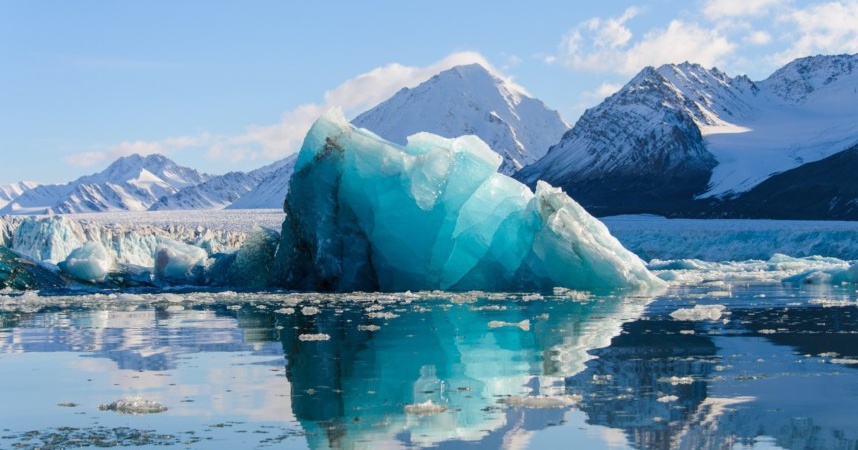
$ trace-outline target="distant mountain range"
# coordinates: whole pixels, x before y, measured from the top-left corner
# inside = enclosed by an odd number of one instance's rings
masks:
[[[726,217],[858,220],[858,122],[858,54],[801,58],[788,64],[764,80],[755,82],[744,76],[731,77],[720,71],[686,63],[645,68],[618,92],[584,113],[571,130],[556,111],[479,65],[458,66],[440,73],[414,88],[400,90],[394,96],[355,118],[353,123],[400,144],[410,135],[424,130],[450,138],[470,133],[480,137],[505,159],[500,171],[533,186],[539,178],[562,188],[595,215],[647,213],[679,217]],[[0,214],[72,213],[127,210],[281,208],[295,162],[295,155],[254,171],[212,176],[178,165],[164,156],[130,156],[118,159],[105,170],[62,185],[39,185],[24,182],[0,186]]]
[[[562,188],[596,215],[650,213],[674,216],[821,219],[858,219],[858,186],[853,175],[858,169],[855,158],[849,156],[858,144],[858,54],[801,58],[788,64],[763,81],[755,82],[743,76],[731,78],[722,72],[688,63],[645,68],[618,92],[585,113],[568,133],[539,161],[518,172],[515,177],[533,186],[539,178]]]
[[[136,154],[117,159],[102,172],[82,177],[66,184],[42,185],[25,190],[11,200],[0,210],[0,214],[28,214],[73,213],[116,211],[139,211],[146,210],[160,198],[173,194],[183,188],[198,185],[211,179],[210,175],[200,173],[193,169],[177,165],[172,160],[160,155],[151,155],[144,157]]]

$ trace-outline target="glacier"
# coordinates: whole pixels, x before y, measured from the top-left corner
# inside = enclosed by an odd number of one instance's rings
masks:
[[[405,147],[386,141],[373,133],[349,124],[340,110],[334,109],[322,116],[309,131],[296,162],[284,208],[286,214],[275,259],[280,281],[285,287],[316,291],[486,290],[490,291],[547,290],[558,287],[597,291],[621,288],[650,289],[663,287],[665,283],[648,271],[642,260],[622,246],[606,227],[560,190],[540,182],[534,191],[497,171],[504,160],[477,137],[470,135],[449,139],[425,132],[410,136]]]

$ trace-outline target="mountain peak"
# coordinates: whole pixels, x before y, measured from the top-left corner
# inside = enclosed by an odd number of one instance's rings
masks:
[[[414,88],[402,89],[392,97],[354,119],[352,124],[371,130],[383,138],[404,145],[408,136],[420,132],[427,132],[450,138],[466,135],[477,135],[505,159],[500,171],[509,174],[541,157],[553,143],[557,142],[568,127],[556,111],[547,108],[541,101],[529,97],[524,90],[504,80],[482,65],[476,63],[453,67],[437,74]]]
[[[806,101],[811,93],[827,86],[845,77],[858,75],[858,54],[842,54],[838,55],[817,55],[796,59],[776,71],[763,82],[772,93],[789,103],[800,103]]]
[[[135,211],[145,210],[161,197],[172,194],[181,188],[202,183],[209,179],[208,175],[198,173],[196,170],[178,165],[167,157],[157,154],[145,156],[133,154],[118,158],[103,171],[60,185],[42,185],[21,194],[3,208],[3,213],[20,214],[43,213],[47,212],[62,213],[114,211],[130,210]]]

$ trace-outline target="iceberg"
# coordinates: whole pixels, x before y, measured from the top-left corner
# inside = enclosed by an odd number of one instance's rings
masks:
[[[503,159],[475,135],[449,139],[423,132],[410,136],[405,147],[386,141],[371,132],[350,125],[339,110],[331,110],[316,121],[306,137],[295,166],[284,208],[286,214],[275,259],[278,282],[288,288],[318,291],[482,290],[486,291],[547,290],[557,287],[594,291],[661,288],[665,283],[650,273],[641,259],[624,248],[607,228],[562,191],[540,181],[535,192],[511,178],[496,172]]]
[[[113,265],[113,259],[105,247],[98,242],[86,242],[80,247],[72,251],[66,259],[57,265],[63,272],[72,277],[79,280],[92,283],[105,281]]]
[[[208,254],[205,250],[199,247],[175,241],[164,239],[156,248],[155,252],[154,275],[156,281],[169,284],[200,284]]]
[[[37,262],[4,246],[0,246],[0,289],[23,290],[60,289],[69,286],[68,280],[60,274],[55,273]]]

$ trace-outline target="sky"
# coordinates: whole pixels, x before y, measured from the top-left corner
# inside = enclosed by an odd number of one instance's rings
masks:
[[[444,69],[477,61],[546,103],[572,124],[583,112],[617,90],[645,66],[688,61],[760,81],[794,58],[819,54],[858,53],[858,0],[822,1],[772,0],[677,0],[577,2],[545,0],[483,2],[455,0],[396,2],[382,0],[305,2],[249,0],[44,1],[0,0],[0,152],[0,185],[23,180],[59,184],[100,170],[124,155],[162,153],[179,163],[212,174],[255,169],[296,152],[312,121],[330,107],[341,107],[350,118],[382,102],[403,87],[413,87]]]

